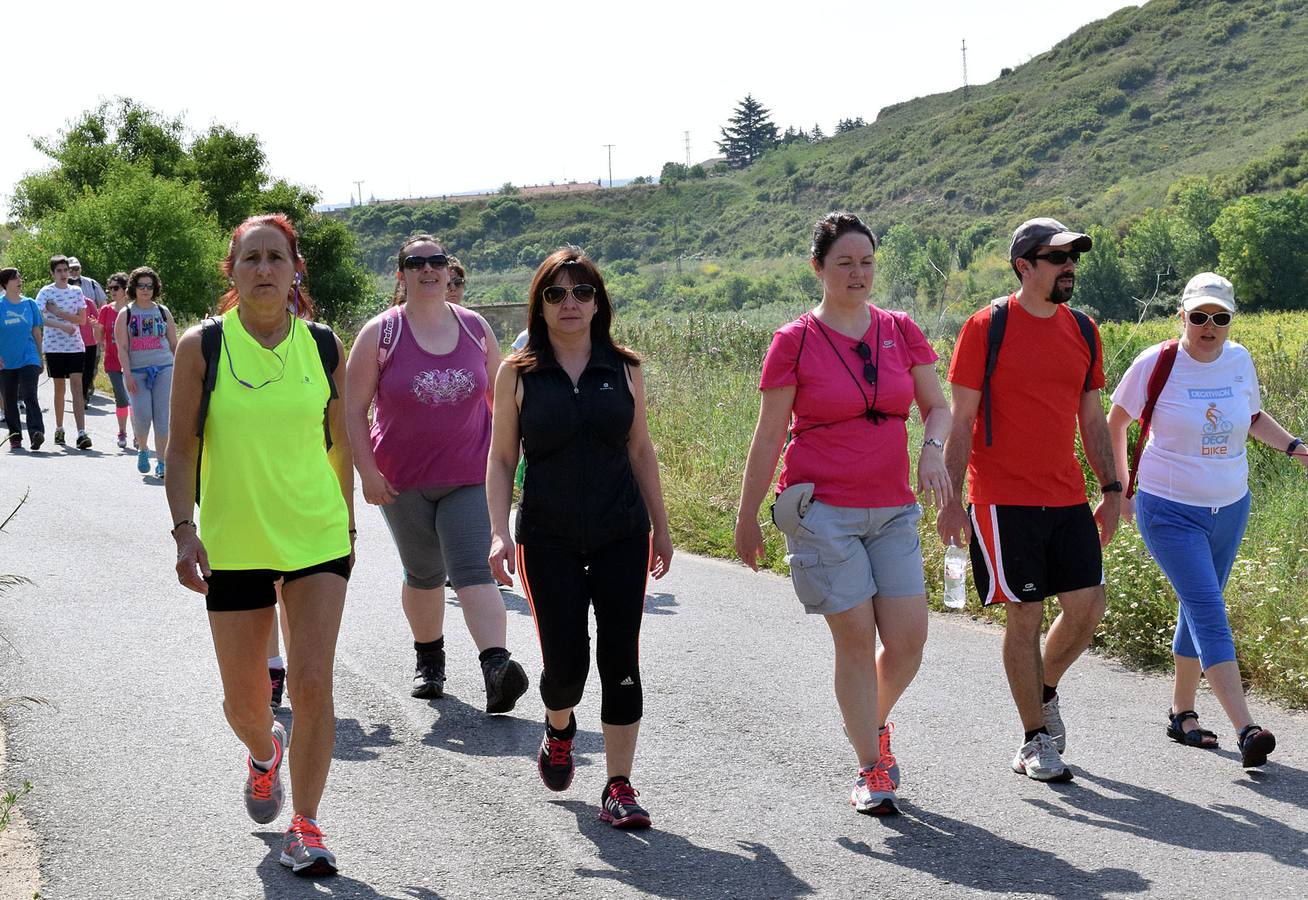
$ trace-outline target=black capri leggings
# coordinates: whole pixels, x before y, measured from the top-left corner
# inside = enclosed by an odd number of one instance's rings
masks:
[[[520,545],[517,552],[518,573],[531,606],[542,650],[543,670],[540,679],[540,693],[547,709],[560,710],[576,706],[582,698],[590,663],[588,608],[593,604],[596,623],[596,657],[602,688],[601,721],[611,725],[629,725],[642,719],[643,697],[638,659],[640,626],[643,610],[650,551],[649,534],[640,534],[608,544],[590,553]]]

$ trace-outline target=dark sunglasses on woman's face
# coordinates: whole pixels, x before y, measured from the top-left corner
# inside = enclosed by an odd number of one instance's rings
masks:
[[[593,301],[596,295],[596,288],[588,284],[579,284],[569,288],[558,285],[552,285],[543,289],[542,296],[546,303],[556,305],[562,302],[568,294],[572,295],[578,303],[587,303]]]
[[[456,276],[449,279],[449,287],[459,287],[465,285],[465,279],[461,277]]]
[[[1210,314],[1202,311],[1195,310],[1188,313],[1187,316],[1189,323],[1197,327],[1204,327],[1211,321],[1215,327],[1225,327],[1230,325],[1234,314],[1227,312],[1219,312]]]
[[[154,282],[146,280],[137,282],[136,287],[136,291],[144,290],[148,290],[152,292],[155,290]]]
[[[855,352],[860,356],[864,363],[863,372],[863,376],[868,383],[874,386],[877,382],[877,370],[875,365],[871,361],[871,349],[865,342],[859,341],[854,348]]]
[[[448,257],[443,254],[436,254],[429,256],[410,256],[406,257],[403,263],[403,269],[411,271],[419,271],[423,269],[425,265],[429,265],[435,269],[439,269],[447,267],[448,263]]]
[[[1042,260],[1047,261],[1056,266],[1061,266],[1070,260],[1074,263],[1078,262],[1081,255],[1079,251],[1066,251],[1057,250],[1042,254],[1036,254],[1029,258],[1036,260]]]

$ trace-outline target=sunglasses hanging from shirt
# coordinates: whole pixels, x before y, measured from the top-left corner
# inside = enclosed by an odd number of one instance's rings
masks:
[[[285,356],[280,355],[273,348],[263,348],[277,358],[280,364],[280,369],[277,375],[273,378],[266,380],[259,385],[253,385],[239,377],[234,370],[230,350],[227,345],[226,332],[221,333],[231,376],[241,385],[252,390],[257,390],[280,381],[284,378],[287,358],[290,352],[290,343],[293,343],[295,331],[294,322],[290,322],[289,330],[289,340]]]
[[[879,424],[888,418],[887,414],[876,409],[879,387],[877,373],[881,344],[880,336],[881,330],[881,317],[877,315],[877,328],[875,341],[877,346],[876,362],[872,362],[872,351],[864,341],[860,340],[853,348],[863,362],[863,379],[873,387],[873,395],[870,403],[864,389],[857,376],[847,363],[827,332],[826,327],[815,316],[811,316],[843,367],[854,382],[862,397],[865,405],[864,417],[874,424]]]

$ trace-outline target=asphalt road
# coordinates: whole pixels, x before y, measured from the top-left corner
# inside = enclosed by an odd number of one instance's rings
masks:
[[[317,884],[297,880],[278,864],[276,849],[290,809],[274,827],[251,824],[242,807],[243,754],[222,719],[217,674],[201,599],[176,585],[162,485],[114,448],[112,410],[101,400],[91,417],[95,451],[0,452],[0,510],[30,489],[29,501],[0,539],[0,570],[34,579],[1,600],[0,694],[39,694],[50,706],[7,709],[7,787],[29,778],[36,786],[22,806],[40,845],[42,898],[391,898],[666,897],[1182,897],[1206,892],[1290,898],[1308,895],[1308,720],[1258,702],[1256,716],[1277,734],[1282,747],[1260,775],[1244,774],[1214,698],[1201,697],[1200,711],[1223,740],[1217,753],[1183,748],[1163,736],[1169,683],[1093,657],[1078,663],[1061,687],[1075,781],[1051,787],[1014,775],[1007,767],[1021,735],[999,662],[1000,632],[957,615],[933,617],[923,670],[898,707],[895,746],[903,771],[900,817],[857,816],[846,803],[855,770],[830,687],[831,643],[821,620],[803,615],[786,581],[723,562],[677,556],[670,577],[651,585],[641,644],[647,711],[634,780],[657,826],[646,833],[618,833],[595,819],[603,773],[596,676],[579,711],[578,774],[569,792],[553,795],[539,782],[533,761],[544,713],[538,696],[539,651],[525,601],[508,593],[510,646],[532,676],[533,688],[510,717],[486,718],[475,652],[453,601],[448,612],[449,693],[443,701],[416,701],[407,696],[413,651],[398,600],[399,563],[377,511],[359,504],[359,561],[350,588],[336,672],[337,746],[321,822],[342,874]]]

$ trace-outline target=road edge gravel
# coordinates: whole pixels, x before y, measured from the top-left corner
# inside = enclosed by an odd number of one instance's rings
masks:
[[[23,815],[21,801],[13,808],[8,826],[0,835],[0,900],[31,900],[39,895],[39,855],[35,833]],[[6,782],[7,747],[4,724],[0,720],[0,789],[0,793],[12,786]]]

